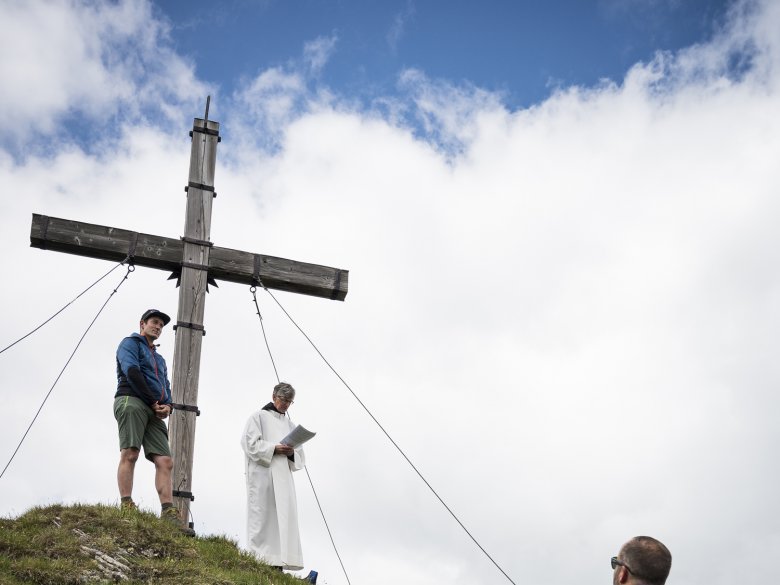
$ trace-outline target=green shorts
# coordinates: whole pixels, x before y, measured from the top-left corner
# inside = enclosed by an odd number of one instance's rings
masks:
[[[156,416],[153,410],[140,399],[132,396],[121,396],[114,399],[114,415],[118,424],[120,450],[128,448],[139,449],[143,447],[145,457],[152,462],[154,455],[171,456],[168,438],[168,432],[166,424]]]

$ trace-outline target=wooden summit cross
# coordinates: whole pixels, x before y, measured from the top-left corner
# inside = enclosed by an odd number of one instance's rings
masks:
[[[115,228],[33,214],[30,238],[32,247],[115,261],[129,260],[132,264],[174,272],[180,279],[177,319],[174,325],[175,341],[172,399],[176,406],[170,418],[171,449],[174,459],[173,488],[182,526],[187,526],[190,501],[195,500],[191,490],[195,426],[195,416],[199,414],[197,400],[205,302],[208,282],[217,279],[293,292],[344,301],[348,288],[348,271],[215,246],[209,240],[214,187],[214,174],[220,123],[208,120],[208,98],[204,119],[196,118],[190,135],[192,140],[184,235],[179,239],[162,237]]]

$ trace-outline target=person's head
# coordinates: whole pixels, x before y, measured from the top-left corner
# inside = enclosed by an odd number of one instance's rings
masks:
[[[611,559],[613,570],[613,585],[664,585],[669,574],[672,561],[671,553],[663,543],[649,536],[636,536],[623,545],[617,557]]]
[[[292,403],[293,403],[295,395],[295,389],[289,383],[281,382],[274,387],[272,398],[275,407],[280,413],[285,413]]]
[[[156,309],[149,309],[142,314],[140,322],[140,334],[146,337],[151,342],[159,338],[162,332],[163,327],[170,322],[170,317],[166,314]]]

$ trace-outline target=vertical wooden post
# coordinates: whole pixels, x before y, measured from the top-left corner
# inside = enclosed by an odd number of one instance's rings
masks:
[[[185,228],[175,342],[172,388],[173,402],[195,408],[197,404],[202,339],[206,332],[203,327],[210,247],[210,230],[212,207],[214,196],[214,178],[217,144],[219,140],[219,123],[208,120],[208,105],[205,119],[195,118],[193,127]],[[196,418],[195,410],[176,408],[171,416],[170,425],[171,448],[174,461],[173,484],[175,505],[180,509],[180,520],[183,526],[188,525],[192,480]]]

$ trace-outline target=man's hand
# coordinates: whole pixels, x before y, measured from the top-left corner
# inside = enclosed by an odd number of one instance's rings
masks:
[[[152,406],[153,409],[157,418],[163,419],[167,418],[172,411],[172,406],[165,404],[162,405],[157,402],[155,402]]]
[[[287,456],[293,454],[295,450],[291,446],[284,444],[280,444],[275,445],[274,451],[274,455],[279,454]]]

